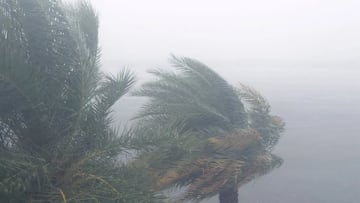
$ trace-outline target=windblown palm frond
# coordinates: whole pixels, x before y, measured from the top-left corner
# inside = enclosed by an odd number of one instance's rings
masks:
[[[170,147],[162,143],[158,143],[159,149],[138,158],[141,160],[149,163],[150,174],[156,179],[155,187],[159,190],[165,189],[174,186],[180,187],[187,186],[184,193],[175,198],[180,202],[187,201],[193,201],[198,202],[215,195],[222,191],[239,187],[256,178],[269,172],[273,169],[281,165],[282,159],[262,149],[261,138],[256,131],[251,129],[247,130],[242,130],[234,134],[211,137],[204,141],[198,138],[191,137],[191,143],[186,143],[177,141],[178,145],[174,140]]]
[[[239,100],[235,93],[235,89],[209,68],[203,64],[195,60],[188,58],[179,58],[173,57],[172,60],[177,72],[167,72],[159,70],[150,71],[150,73],[158,77],[157,81],[147,83],[133,95],[137,96],[143,96],[150,97],[152,102],[145,106],[138,116],[158,120],[158,122],[167,122],[171,121],[175,124],[185,124],[185,128],[202,130],[210,126],[215,126],[220,128],[229,129],[233,126],[246,126],[246,116],[243,105]]]
[[[274,118],[270,114],[270,106],[264,98],[257,92],[244,86],[238,91],[220,76],[205,65],[193,59],[187,58],[179,58],[172,56],[172,63],[176,70],[172,71],[157,70],[149,71],[158,78],[153,81],[145,83],[134,95],[149,97],[149,101],[145,104],[137,117],[139,126],[134,140],[141,140],[150,145],[149,149],[139,156],[139,162],[147,163],[150,175],[155,178],[155,188],[162,190],[174,186],[182,187],[186,186],[185,192],[176,199],[181,202],[190,200],[197,202],[220,193],[220,201],[230,203],[237,201],[237,188],[261,175],[265,174],[282,163],[281,159],[270,153],[272,148],[276,143],[283,126],[280,122],[276,123]],[[232,196],[233,200],[227,199],[227,196]]]
[[[249,119],[250,127],[257,130],[260,134],[263,140],[264,145],[269,151],[278,143],[280,136],[281,132],[283,132],[285,124],[280,117],[270,115],[270,105],[266,100],[259,92],[252,88],[243,84],[240,84],[240,88],[238,89],[238,93],[243,100],[249,105]]]

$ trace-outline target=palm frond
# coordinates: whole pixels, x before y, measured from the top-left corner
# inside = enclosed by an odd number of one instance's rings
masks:
[[[212,137],[208,139],[209,145],[209,150],[213,151],[216,153],[224,154],[235,153],[241,153],[245,150],[254,146],[261,142],[261,138],[257,131],[252,129],[237,129],[236,131],[230,134],[220,136]]]
[[[97,90],[96,100],[94,105],[96,109],[104,112],[108,111],[111,106],[121,97],[127,93],[134,84],[136,80],[135,79],[134,75],[128,70],[126,69],[121,70],[116,76],[112,75],[106,75],[100,86]]]
[[[263,140],[264,146],[270,151],[277,143],[280,138],[280,135],[284,128],[285,124],[280,117],[276,116],[272,116],[270,113],[270,105],[262,95],[257,91],[250,87],[240,83],[240,88],[238,91],[240,98],[244,100],[249,106],[249,117],[250,121],[249,123],[251,128],[256,129],[260,134]]]
[[[246,122],[246,116],[241,101],[239,100],[233,87],[230,85],[217,74],[203,64],[193,59],[187,58],[179,58],[173,57],[172,60],[177,71],[171,72],[155,70],[149,72],[158,77],[157,81],[145,83],[139,90],[134,93],[135,96],[145,96],[151,98],[149,103],[145,105],[136,118],[154,119],[159,120],[159,118],[179,124],[185,123],[187,128],[201,130],[215,126],[219,128],[228,129],[235,125],[241,125],[245,126]]]
[[[274,169],[281,166],[283,162],[283,160],[279,157],[273,154],[269,153],[262,153],[255,157],[255,158],[252,162],[248,162],[248,164],[244,168],[243,173],[238,176],[238,185],[241,186],[251,181],[260,176],[264,175],[268,173]]]

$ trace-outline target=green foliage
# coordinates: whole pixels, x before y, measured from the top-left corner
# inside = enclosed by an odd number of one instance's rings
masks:
[[[270,104],[262,97],[260,93],[255,90],[254,89],[240,83],[240,88],[238,89],[238,93],[242,99],[248,104],[249,108],[248,110],[250,127],[257,130],[261,135],[263,140],[263,144],[266,149],[270,150],[278,143],[280,136],[284,129],[285,124],[280,117],[270,115]]]
[[[234,126],[246,126],[246,117],[243,105],[239,100],[235,93],[235,89],[217,74],[196,60],[185,58],[181,59],[174,57],[172,61],[174,65],[181,74],[159,70],[150,71],[150,73],[160,78],[156,81],[146,83],[141,89],[134,93],[135,96],[145,96],[150,98],[151,102],[146,105],[138,117],[151,119],[161,123],[171,121],[174,126],[183,126],[187,129],[204,129],[209,126],[216,127],[223,129],[230,129]]]
[[[134,140],[140,140],[149,145],[148,150],[140,154],[139,161],[146,163],[150,174],[156,179],[155,188],[162,190],[173,186],[186,187],[185,192],[175,199],[182,201],[192,200],[197,202],[215,195],[222,191],[232,191],[236,192],[237,188],[259,176],[264,174],[281,165],[283,159],[271,154],[271,150],[278,141],[284,125],[280,118],[270,115],[270,106],[264,98],[256,91],[244,85],[237,89],[228,83],[220,76],[205,65],[193,59],[171,57],[175,71],[154,70],[149,72],[156,76],[155,80],[144,84],[141,88],[134,93],[135,96],[144,96],[149,98],[149,102],[145,104],[137,117],[138,121],[138,129]]]
[[[124,138],[129,137],[130,131],[117,132],[110,128],[111,120],[111,107],[121,97],[128,92],[135,81],[133,74],[125,69],[117,75],[105,75],[99,71],[98,18],[90,4],[83,2],[73,5],[65,5],[56,0],[0,0],[0,202],[157,202],[156,194],[149,189],[148,178],[142,169],[122,164],[120,158],[126,154],[128,145]]]

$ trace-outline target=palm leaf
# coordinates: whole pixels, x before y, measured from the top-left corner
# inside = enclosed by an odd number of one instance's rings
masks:
[[[270,105],[262,95],[258,92],[252,88],[243,84],[240,84],[240,88],[238,92],[241,98],[249,104],[249,109],[250,127],[257,130],[260,134],[263,140],[264,146],[270,151],[277,143],[280,138],[280,135],[284,128],[284,123],[280,117],[270,115]]]

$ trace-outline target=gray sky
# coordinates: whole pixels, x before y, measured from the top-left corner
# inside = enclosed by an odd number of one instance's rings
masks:
[[[114,71],[125,65],[135,69],[151,68],[144,65],[151,66],[165,62],[170,53],[197,58],[211,65],[223,62],[233,62],[250,65],[266,65],[328,63],[340,63],[344,61],[358,65],[360,53],[360,1],[356,0],[256,0],[249,1],[233,0],[183,0],[179,1],[165,0],[92,0],[93,4],[99,13],[100,17],[100,41],[103,52],[103,69],[109,71]]]

